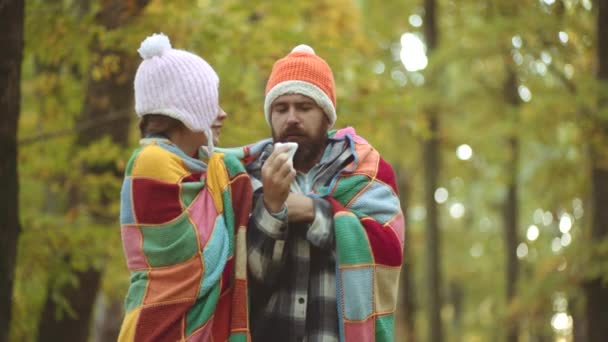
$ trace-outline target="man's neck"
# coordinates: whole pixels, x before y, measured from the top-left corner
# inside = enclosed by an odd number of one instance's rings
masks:
[[[316,165],[317,165],[320,160],[320,156],[318,159],[317,157],[314,161],[303,164],[305,163],[302,163],[294,164],[294,167],[297,171],[305,174]]]

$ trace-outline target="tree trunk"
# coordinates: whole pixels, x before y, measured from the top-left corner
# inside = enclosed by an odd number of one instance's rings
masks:
[[[411,233],[407,221],[407,208],[409,201],[411,190],[407,175],[403,170],[398,170],[399,182],[399,195],[401,203],[401,207],[404,215],[405,224],[404,241],[405,241],[403,267],[401,273],[400,288],[400,309],[403,329],[402,330],[403,336],[407,342],[416,342],[415,325],[415,311],[414,292],[414,266],[412,248],[410,247],[411,241],[410,237]]]
[[[95,79],[90,71],[82,114],[78,119],[79,124],[86,128],[78,132],[76,148],[83,148],[106,136],[110,137],[113,143],[123,146],[128,145],[128,135],[131,119],[134,75],[138,64],[132,54],[102,46],[97,38],[90,49],[96,57],[96,63],[102,63],[105,57],[115,58],[119,67],[107,75]],[[73,271],[78,280],[76,287],[66,286],[54,289],[51,280],[48,293],[57,293],[68,301],[75,314],[74,318],[67,314],[57,315],[61,309],[51,295],[48,296],[39,325],[39,341],[88,341],[94,304],[100,285],[102,270],[92,268],[83,272]],[[104,0],[96,20],[108,30],[118,29],[128,24],[129,20],[140,13],[149,1],[143,0],[126,2],[121,0]],[[70,194],[70,203],[89,204],[89,212],[95,221],[102,224],[112,225],[116,219],[95,208],[102,208],[116,198],[102,197],[95,204],[87,202],[85,188],[76,186]],[[82,165],[82,174],[113,174],[117,177],[122,178],[122,173],[112,162],[105,165]],[[91,70],[97,65],[93,63]]]
[[[430,136],[422,145],[425,177],[424,185],[425,189],[425,205],[427,210],[426,231],[426,245],[428,301],[428,342],[443,342],[443,335],[441,316],[442,301],[441,294],[441,256],[440,231],[437,204],[434,199],[434,194],[437,188],[439,172],[439,130],[440,124],[436,109],[428,108],[428,117]],[[438,46],[437,4],[435,0],[424,0],[425,13],[424,26],[424,34],[427,47],[427,54],[431,55]]]
[[[509,182],[507,186],[507,193],[503,207],[504,243],[505,241],[506,287],[506,302],[507,308],[516,295],[518,276],[518,261],[516,252],[518,244],[518,236],[517,232],[519,211],[518,206],[518,184],[517,180],[519,155],[519,140],[513,132],[507,142],[510,153],[510,159],[508,160],[509,178]],[[510,108],[516,108],[520,103],[517,88],[517,81],[515,72],[509,65],[507,68],[507,75],[504,86],[505,100]],[[516,319],[508,319],[506,329],[506,342],[517,342],[518,338],[518,328]],[[514,112],[514,126],[516,125],[517,119],[517,112]]]
[[[128,113],[132,108],[132,86],[134,71],[132,58],[122,54],[119,58],[121,67],[120,74],[114,75],[107,79],[89,81],[83,114],[79,121],[99,121],[97,125],[91,126],[79,132],[76,147],[85,147],[96,140],[105,136],[110,136],[113,142],[123,146],[127,144],[128,132],[130,125],[130,119]],[[60,296],[66,299],[75,313],[74,318],[67,315],[56,316],[56,312],[61,310],[52,296],[48,296],[39,325],[39,341],[87,341],[89,334],[89,329],[94,305],[100,283],[102,270],[94,269],[89,269],[83,272],[73,271],[79,281],[75,287],[67,286],[57,289],[53,289],[54,285],[52,280],[49,285],[49,294],[56,290]],[[84,187],[75,186],[70,195],[70,203],[87,204],[93,207],[103,207],[104,203],[110,203],[111,198],[101,198],[99,204],[87,203]],[[113,164],[92,166],[82,165],[82,174],[96,174],[113,173],[120,178],[120,173]],[[111,225],[113,221],[109,216],[91,210],[91,214],[96,222]],[[103,117],[118,112],[125,112],[121,120],[104,121]],[[101,56],[112,54],[117,57],[116,53],[102,51]]]
[[[604,242],[608,237],[608,211],[606,207],[608,203],[608,161],[607,157],[608,141],[608,122],[597,114],[598,119],[595,125],[597,140],[592,142],[591,147],[592,218],[591,225],[591,240],[595,242]],[[599,277],[589,280],[585,285],[587,333],[589,342],[605,341],[608,334],[608,285]],[[601,87],[598,93],[598,110],[604,110],[608,104],[608,95],[604,92],[608,85],[608,0],[598,0],[597,37],[597,78]]]
[[[94,330],[91,342],[112,342],[116,341],[120,330],[120,326],[122,322],[123,308],[123,301],[109,298],[102,293],[98,297],[94,322]]]
[[[586,318],[584,316],[584,307],[580,305],[580,300],[570,297],[569,300],[569,308],[573,319],[573,323],[572,342],[583,342],[588,341],[586,330],[587,326],[586,322]]]
[[[449,286],[450,300],[452,304],[453,308],[453,332],[452,336],[454,341],[462,341],[463,339],[464,303],[464,290],[462,284],[458,281],[452,281]]]
[[[429,116],[432,135],[428,140],[423,143],[423,151],[425,179],[425,204],[427,209],[426,234],[427,281],[428,295],[428,340],[432,342],[439,342],[443,341],[441,314],[442,301],[441,294],[440,235],[437,204],[434,198],[434,193],[437,188],[439,168],[439,145],[438,130],[439,121],[435,113]]]
[[[12,298],[18,239],[20,233],[18,195],[19,186],[17,170],[17,134],[21,95],[20,91],[21,67],[23,52],[24,0],[0,1],[0,31],[2,35],[0,42],[0,107],[2,111],[0,115],[0,189],[2,189],[0,199],[0,342],[8,341],[10,326],[12,305]]]
[[[50,290],[39,322],[38,341],[79,341],[86,342],[89,335],[89,324],[91,317],[92,305],[99,287],[100,273],[94,269],[89,271],[76,273],[79,283],[76,287],[66,286],[60,289],[59,295],[63,296],[68,302],[75,314],[72,318],[67,312],[60,313],[62,309],[56,304]]]

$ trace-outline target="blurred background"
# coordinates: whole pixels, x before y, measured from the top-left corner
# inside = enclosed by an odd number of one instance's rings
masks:
[[[221,76],[221,106],[229,113],[219,145],[237,146],[270,136],[263,114],[264,87],[273,62],[301,43],[309,44],[332,66],[337,86],[338,128],[352,126],[381,152],[398,173],[402,205],[407,214],[406,250],[396,325],[396,341],[575,341],[608,341],[608,0],[404,0],[400,1],[330,0],[300,1],[172,0],[0,0],[0,55],[2,116],[0,126],[0,201],[2,208],[0,262],[0,341],[115,341],[122,317],[122,303],[129,281],[118,225],[119,195],[124,167],[139,138],[133,104],[133,77],[140,60],[136,51],[141,41],[153,32],[165,32],[174,46],[202,55]]]

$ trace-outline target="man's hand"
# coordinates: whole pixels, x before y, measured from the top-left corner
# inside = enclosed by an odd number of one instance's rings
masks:
[[[314,217],[314,204],[313,200],[309,197],[305,195],[297,193],[290,193],[288,197],[286,202],[288,209],[288,222],[309,223],[313,221]]]
[[[262,179],[264,195],[263,200],[266,208],[270,213],[275,213],[281,210],[286,201],[289,194],[291,184],[296,174],[291,162],[289,162],[289,146],[283,146],[274,150],[262,167]]]

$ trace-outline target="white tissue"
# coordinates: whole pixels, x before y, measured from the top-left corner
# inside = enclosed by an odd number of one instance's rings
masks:
[[[274,148],[277,149],[281,147],[282,146],[288,146],[289,150],[288,151],[289,161],[293,166],[293,158],[295,154],[298,147],[298,143],[294,142],[287,142],[285,143],[277,142],[274,144]]]

